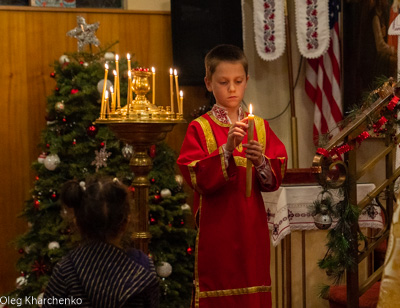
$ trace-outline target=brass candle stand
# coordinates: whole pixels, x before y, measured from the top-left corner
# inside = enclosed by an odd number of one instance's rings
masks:
[[[113,111],[111,107],[109,113],[101,115],[95,122],[99,124],[107,124],[115,134],[117,138],[133,146],[134,150],[134,154],[129,163],[130,167],[134,174],[134,178],[132,185],[135,189],[132,209],[133,239],[136,247],[147,253],[151,235],[149,231],[148,215],[149,211],[148,206],[148,196],[150,183],[148,177],[148,175],[152,168],[152,160],[148,154],[149,147],[165,139],[167,133],[171,131],[176,124],[181,123],[186,123],[181,114],[171,113],[169,105],[167,108],[159,107],[147,100],[146,95],[150,90],[149,79],[151,73],[147,71],[132,70],[133,76],[129,91],[133,91],[137,95],[131,102],[129,98],[127,105]]]

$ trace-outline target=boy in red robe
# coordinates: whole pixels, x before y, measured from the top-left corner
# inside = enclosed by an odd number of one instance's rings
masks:
[[[245,308],[271,307],[270,250],[270,243],[267,216],[262,198],[261,191],[273,191],[279,188],[286,169],[287,156],[285,147],[270,128],[268,122],[255,116],[254,140],[248,142],[247,137],[248,123],[241,105],[249,77],[247,60],[241,48],[230,45],[219,45],[210,51],[205,58],[206,73],[205,82],[208,90],[214,94],[216,102],[212,110],[190,123],[177,162],[185,179],[194,190],[194,208],[198,233],[196,241],[194,294],[191,306],[198,308]],[[246,159],[253,161],[251,197],[246,197]]]

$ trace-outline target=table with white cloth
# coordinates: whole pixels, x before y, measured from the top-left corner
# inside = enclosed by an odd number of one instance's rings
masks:
[[[263,196],[265,208],[268,216],[268,223],[271,233],[272,245],[277,246],[282,239],[292,231],[297,230],[317,230],[312,213],[312,205],[322,191],[322,187],[318,185],[311,185],[299,186],[281,186],[277,191],[271,192],[264,192]],[[382,229],[384,224],[381,210],[378,206],[374,206],[374,210],[367,212],[363,211],[359,218],[359,224],[361,228],[367,227],[369,228]],[[375,184],[370,183],[364,184],[357,184],[357,202],[361,201],[365,196],[375,188]],[[337,190],[330,190],[334,203],[342,199],[342,198]],[[336,224],[334,218],[331,228]]]

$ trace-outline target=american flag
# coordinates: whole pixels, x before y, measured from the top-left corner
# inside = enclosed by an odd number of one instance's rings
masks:
[[[306,92],[315,105],[314,110],[314,123],[313,132],[314,142],[318,142],[319,135],[329,133],[333,136],[339,132],[336,123],[343,119],[341,94],[340,85],[340,53],[339,24],[338,20],[340,9],[340,0],[329,0],[329,10],[330,44],[329,48],[326,53],[316,59],[307,59],[305,87]]]

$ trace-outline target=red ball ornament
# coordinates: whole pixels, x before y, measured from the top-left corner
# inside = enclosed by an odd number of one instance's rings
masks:
[[[71,94],[75,94],[79,92],[79,90],[77,89],[71,89]]]
[[[182,227],[185,223],[183,219],[180,220],[180,224]]]
[[[104,147],[105,145],[104,141],[103,143],[102,141],[100,144],[101,147]]]
[[[36,199],[34,202],[34,207],[37,209],[39,209],[40,205],[40,200]]]
[[[50,148],[50,144],[47,143],[46,146],[46,148]]]
[[[161,201],[161,196],[157,194],[157,195],[154,196],[154,201],[157,203]]]
[[[51,72],[53,73],[50,73],[50,77],[53,78],[55,78],[55,72]]]
[[[73,139],[72,145],[73,144],[75,146],[77,142],[76,143],[76,139]]]
[[[135,187],[133,186],[129,186],[129,190],[133,193],[135,192]]]
[[[187,250],[186,250],[189,255],[192,255],[193,251],[194,250],[190,247],[188,247]]]
[[[64,116],[62,120],[65,124],[67,121],[67,120]]]
[[[153,177],[150,181],[153,185],[156,181]]]
[[[92,125],[88,127],[86,131],[88,136],[93,138],[94,137],[96,136],[98,132],[98,128],[94,125]]]
[[[56,191],[53,191],[50,196],[50,199],[54,202],[56,202],[58,199],[58,195]]]
[[[24,252],[24,249],[21,248],[17,251],[21,254],[25,253]]]
[[[79,64],[82,65],[83,65],[84,61],[79,61]]]

